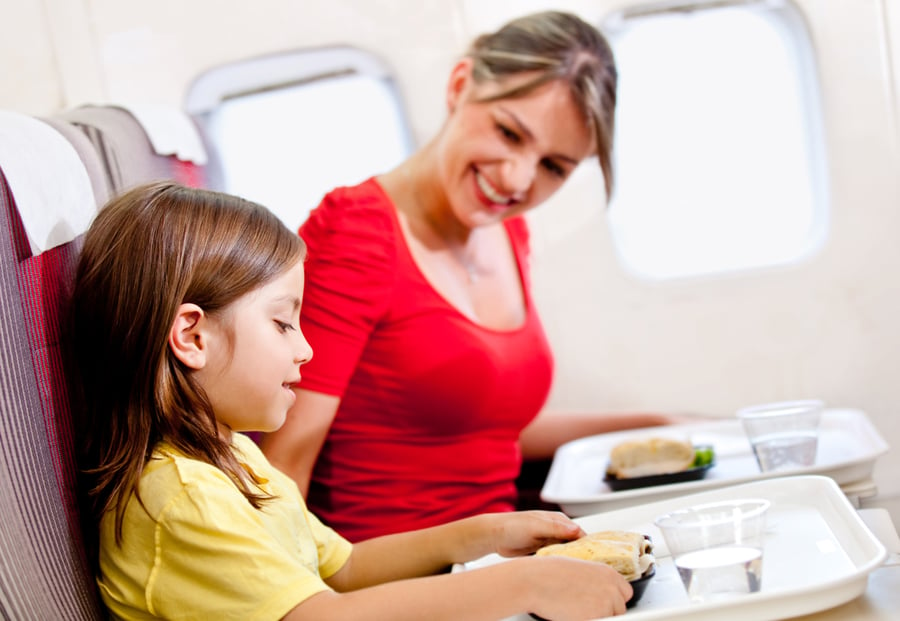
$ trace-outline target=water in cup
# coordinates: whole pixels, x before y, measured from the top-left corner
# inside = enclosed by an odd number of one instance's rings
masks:
[[[770,471],[814,465],[817,452],[818,439],[816,434],[799,434],[787,432],[765,435],[754,439],[752,444],[755,456],[761,471]]]
[[[796,400],[792,401],[770,403],[742,408],[737,413],[752,447],[760,470],[764,472],[771,471],[786,470],[815,465],[818,443],[818,428],[824,404],[819,400]]]
[[[734,594],[755,592],[760,589],[762,569],[762,552],[759,548],[747,547],[726,547],[690,552],[674,558],[676,567],[689,596],[694,601],[708,601],[730,596]]]
[[[761,587],[766,516],[771,501],[758,497],[703,504],[682,509],[657,517],[654,522],[661,532],[689,598],[697,602],[718,600],[759,591]]]

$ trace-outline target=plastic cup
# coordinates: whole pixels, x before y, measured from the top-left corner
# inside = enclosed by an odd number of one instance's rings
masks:
[[[824,404],[821,400],[795,400],[758,405],[740,409],[737,413],[752,447],[760,470],[764,472],[784,470],[815,465],[818,442],[818,428]]]
[[[759,591],[761,586],[766,514],[770,504],[769,500],[753,498],[704,504],[659,516],[655,521],[671,554],[688,597],[695,602],[717,601]]]

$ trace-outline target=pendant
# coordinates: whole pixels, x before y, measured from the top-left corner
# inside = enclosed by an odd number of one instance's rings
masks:
[[[469,283],[473,284],[477,283],[479,279],[479,275],[477,269],[473,266],[466,265],[465,267],[468,278]]]

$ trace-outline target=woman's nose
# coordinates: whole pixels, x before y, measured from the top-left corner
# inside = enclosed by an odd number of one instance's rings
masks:
[[[512,158],[506,161],[503,172],[504,172],[502,180],[505,186],[503,190],[514,198],[519,199],[531,188],[535,175],[536,163],[530,158],[522,156]]]

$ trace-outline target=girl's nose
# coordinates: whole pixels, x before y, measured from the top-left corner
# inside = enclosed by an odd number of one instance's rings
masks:
[[[313,357],[313,351],[310,345],[301,331],[298,330],[299,338],[299,346],[295,354],[294,361],[296,364],[301,365],[308,363]]]

